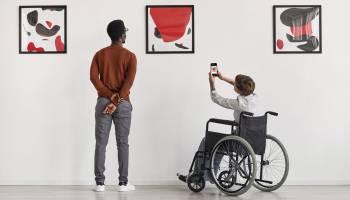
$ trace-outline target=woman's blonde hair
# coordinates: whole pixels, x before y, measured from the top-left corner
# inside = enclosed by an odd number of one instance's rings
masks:
[[[255,83],[251,77],[244,75],[240,74],[235,77],[235,85],[237,88],[241,93],[241,95],[246,96],[247,96],[253,93],[255,88]]]

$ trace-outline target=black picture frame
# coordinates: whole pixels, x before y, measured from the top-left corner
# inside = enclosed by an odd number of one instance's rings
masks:
[[[146,54],[194,54],[195,52],[195,25],[194,20],[195,22],[194,11],[194,5],[146,5],[145,10],[146,18]],[[148,32],[153,30],[149,30],[149,21],[150,19],[148,15],[148,12],[150,8],[185,8],[183,7],[188,7],[192,9],[191,16],[191,49],[188,51],[183,51],[185,50],[180,51],[168,50],[160,50],[158,51],[153,48],[151,48],[151,49],[155,50],[153,51],[150,50],[150,43],[149,39],[150,33]]]
[[[67,52],[67,6],[65,5],[26,5],[24,6],[19,6],[19,54],[66,54]],[[62,51],[53,51],[35,52],[23,51],[22,48],[23,43],[22,40],[22,15],[22,9],[27,9],[25,8],[30,8],[49,9],[63,9],[63,14],[64,20],[63,18],[64,24],[64,32],[63,30],[64,36],[64,50]]]
[[[273,53],[276,54],[321,54],[322,52],[322,10],[321,5],[274,5],[273,8]],[[317,38],[319,46],[315,49],[319,49],[317,51],[313,51],[313,50],[309,51],[297,50],[299,51],[293,50],[290,51],[286,50],[287,51],[278,50],[279,48],[277,44],[278,37],[277,39],[276,35],[278,34],[276,29],[276,16],[276,11],[277,9],[286,8],[309,8],[307,7],[312,8],[310,7],[318,8],[318,26],[316,24],[316,27],[318,27],[318,38],[316,36],[316,40]]]

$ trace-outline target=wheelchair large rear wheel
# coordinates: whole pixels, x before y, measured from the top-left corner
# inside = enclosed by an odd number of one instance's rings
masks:
[[[251,186],[254,180],[256,173],[256,160],[254,152],[252,148],[248,142],[241,137],[235,136],[230,135],[223,138],[217,142],[212,151],[210,160],[210,168],[212,179],[217,187],[223,192],[228,195],[232,195],[236,196],[245,193]]]
[[[257,156],[257,167],[256,180],[253,185],[259,190],[268,192],[273,191],[277,189],[282,186],[286,179],[288,175],[289,169],[289,160],[287,152],[285,148],[281,142],[275,137],[267,134],[265,153],[261,163],[261,156]]]

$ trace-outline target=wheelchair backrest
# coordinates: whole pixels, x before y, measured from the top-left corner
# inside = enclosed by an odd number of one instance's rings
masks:
[[[249,116],[242,113],[240,117],[239,127],[238,131],[238,135],[246,140],[252,147],[255,153],[256,154],[260,155],[264,154],[266,145],[267,123],[267,115],[260,116],[256,117]]]

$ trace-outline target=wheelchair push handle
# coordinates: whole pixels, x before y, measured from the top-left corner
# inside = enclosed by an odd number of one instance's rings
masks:
[[[267,111],[265,114],[265,115],[269,114],[274,116],[278,116],[278,113],[276,112],[271,111]]]

